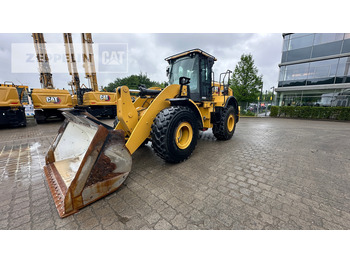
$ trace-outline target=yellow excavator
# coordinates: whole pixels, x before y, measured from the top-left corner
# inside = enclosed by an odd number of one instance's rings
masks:
[[[4,84],[0,84],[0,126],[21,127],[26,127],[26,118],[24,105],[28,104],[28,86],[20,85],[16,85],[12,82],[6,81]]]
[[[73,108],[72,98],[68,90],[62,90],[54,88],[50,65],[49,64],[49,59],[47,54],[45,41],[42,33],[33,33],[32,35],[37,58],[39,67],[40,77],[41,89],[36,88],[32,89],[31,95],[33,103],[36,122],[39,124],[43,123],[52,118],[59,118],[64,119],[64,117],[59,109],[66,108]]]
[[[187,159],[192,153],[196,147],[199,131],[211,128],[214,135],[218,140],[228,140],[232,137],[239,119],[239,109],[237,101],[228,85],[228,81],[231,71],[220,74],[219,82],[214,82],[214,75],[212,67],[217,58],[199,49],[194,49],[165,58],[169,65],[167,72],[169,79],[169,85],[162,90],[148,89],[140,86],[138,90],[131,90],[126,86],[119,86],[116,91],[118,124],[113,128],[104,124],[88,113],[75,110],[64,113],[66,118],[46,156],[45,174],[58,212],[61,217],[65,217],[74,213],[83,207],[118,189],[131,171],[132,161],[131,155],[146,141],[150,140],[155,153],[167,162],[178,163]],[[138,97],[133,103],[130,92],[139,92]]]
[[[80,86],[80,81],[76,63],[72,38],[71,33],[64,33],[64,38],[67,62],[69,72],[72,77],[71,86],[75,88],[74,92],[73,101],[76,101],[75,108],[85,110],[92,115],[96,117],[105,117],[116,118],[116,94],[112,92],[105,92],[99,91],[96,73],[93,49],[92,46],[93,43],[91,33],[82,33],[81,37],[82,39],[83,58],[85,73],[86,77],[89,81],[91,88],[88,88],[84,85]]]

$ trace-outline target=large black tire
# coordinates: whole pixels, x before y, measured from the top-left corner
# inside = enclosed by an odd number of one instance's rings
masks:
[[[197,143],[198,135],[198,122],[194,113],[190,108],[181,106],[172,106],[161,111],[154,120],[151,131],[152,147],[157,155],[167,162],[174,163],[178,163],[187,159],[193,152]]]
[[[223,110],[220,116],[220,120],[216,123],[213,126],[213,133],[215,137],[219,140],[227,140],[231,139],[234,133],[236,126],[237,119],[237,115],[235,109],[231,106],[224,109]]]
[[[41,124],[46,123],[46,117],[43,112],[39,110],[35,110],[34,117],[35,119],[37,124]]]

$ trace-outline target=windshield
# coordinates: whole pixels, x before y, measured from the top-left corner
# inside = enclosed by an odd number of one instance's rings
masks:
[[[28,97],[28,93],[26,89],[24,88],[16,87],[20,100],[21,98],[21,103],[26,103],[28,104],[29,102]]]
[[[182,77],[186,77],[190,78],[190,86],[191,92],[196,92],[196,91],[198,87],[197,83],[198,81],[198,72],[197,74],[198,66],[198,58],[192,58],[186,57],[176,61],[172,64],[169,79],[169,84],[179,84],[179,78]]]

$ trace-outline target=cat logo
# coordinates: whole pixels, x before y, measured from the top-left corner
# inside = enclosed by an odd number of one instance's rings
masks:
[[[46,102],[49,103],[60,104],[61,100],[59,97],[46,97]]]
[[[109,52],[107,51],[103,51],[102,54],[102,64],[105,65],[122,65],[123,63],[125,52],[121,51],[113,51]]]
[[[100,100],[109,101],[110,101],[110,96],[108,95],[100,95]]]

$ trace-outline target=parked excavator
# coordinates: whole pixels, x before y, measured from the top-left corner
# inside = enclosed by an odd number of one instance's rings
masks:
[[[66,108],[73,108],[72,98],[68,90],[56,89],[54,86],[51,72],[51,68],[49,64],[49,59],[46,48],[44,37],[42,33],[33,33],[32,35],[37,58],[39,67],[40,77],[41,89],[36,88],[32,89],[31,95],[33,103],[36,122],[39,124],[44,123],[48,120],[52,118],[56,118],[64,119],[64,117],[59,109]]]
[[[167,72],[169,79],[169,85],[162,90],[148,89],[140,86],[138,90],[131,90],[126,86],[121,86],[116,89],[118,123],[114,129],[104,124],[88,113],[75,110],[64,113],[66,118],[46,156],[45,174],[58,212],[61,217],[69,216],[85,206],[118,189],[131,171],[132,161],[131,155],[146,141],[150,140],[155,153],[167,162],[178,163],[187,159],[192,153],[196,147],[199,131],[211,128],[214,135],[218,140],[229,140],[233,136],[239,117],[239,109],[237,101],[228,85],[228,81],[231,71],[220,74],[219,82],[214,82],[214,75],[212,67],[217,58],[199,49],[194,49],[165,58],[169,65]],[[133,103],[130,92],[138,92],[139,96]]]
[[[78,104],[76,108],[85,110],[92,115],[96,117],[106,117],[115,118],[117,113],[116,110],[116,94],[113,92],[109,92],[99,91],[95,66],[92,37],[91,33],[82,33],[81,36],[82,42],[83,56],[83,60],[85,72],[86,77],[89,81],[91,88],[80,88],[80,91],[77,91],[78,100]],[[68,41],[71,47],[70,53],[74,56],[72,37],[67,37]],[[77,72],[74,76],[75,78],[79,77]]]
[[[7,81],[3,84],[0,84],[0,126],[21,127],[25,127],[27,123],[26,120],[25,109],[24,105],[28,104],[28,86],[20,85],[16,85],[12,82]]]
[[[91,88],[88,88],[84,85],[80,85],[80,80],[76,62],[72,37],[71,33],[64,33],[64,38],[67,62],[69,72],[72,77],[71,86],[74,87],[73,92],[74,93],[73,98],[75,108],[78,109],[85,110],[92,115],[96,117],[105,117],[116,118],[116,97],[114,92],[105,92],[99,91],[96,73],[93,49],[92,46],[93,43],[91,33],[81,33],[83,54],[82,56],[84,64],[85,73],[86,77],[89,81]]]

